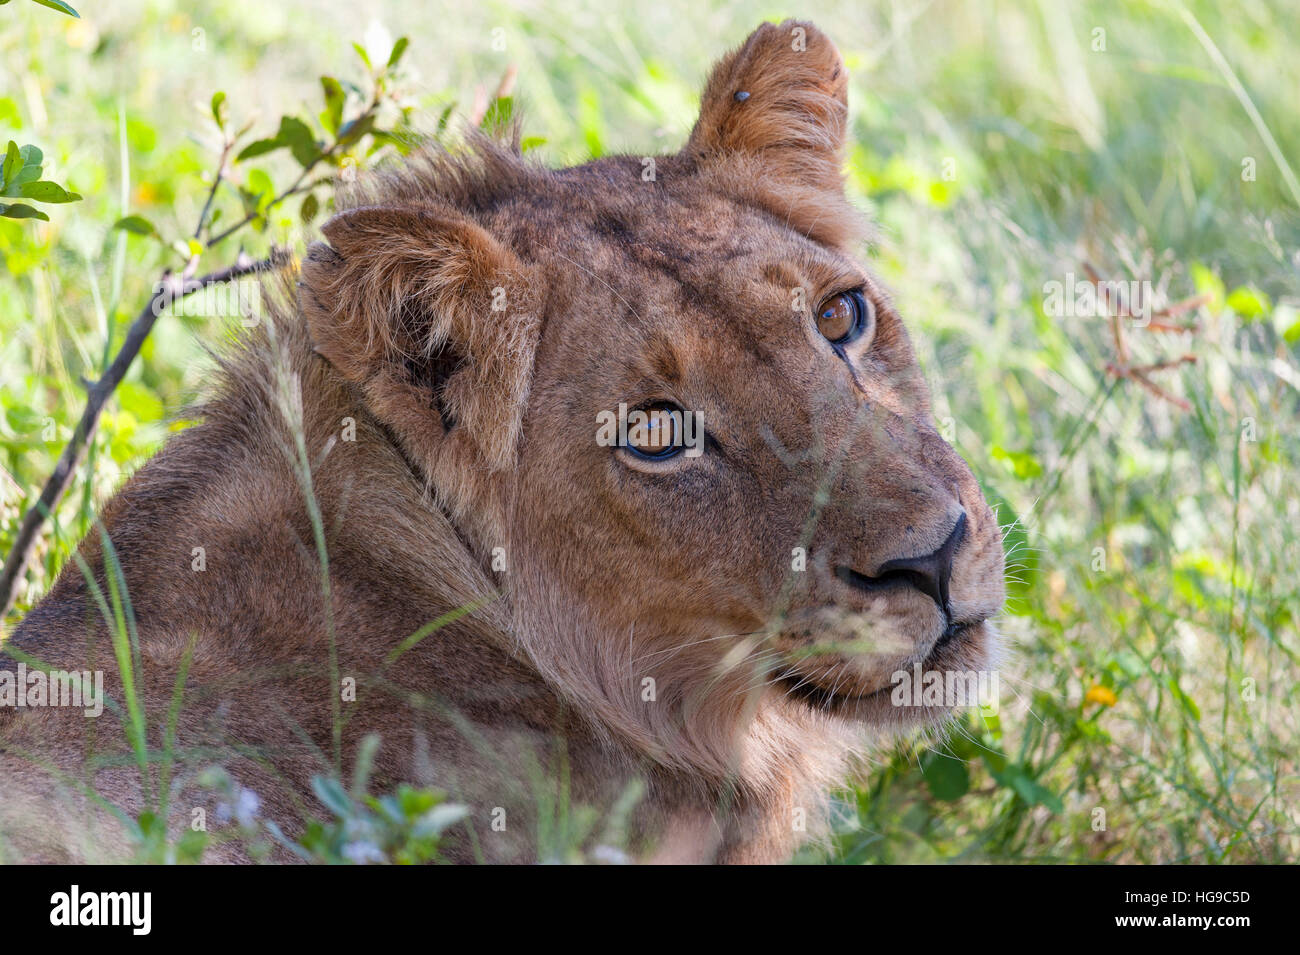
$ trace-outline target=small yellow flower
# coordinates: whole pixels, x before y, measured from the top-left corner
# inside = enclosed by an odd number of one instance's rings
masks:
[[[1087,692],[1085,696],[1085,702],[1090,703],[1099,703],[1108,707],[1113,706],[1117,701],[1116,694],[1110,689],[1100,685],[1093,685]]]

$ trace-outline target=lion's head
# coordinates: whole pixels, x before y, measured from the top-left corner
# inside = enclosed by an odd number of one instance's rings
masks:
[[[456,152],[434,150],[360,185],[303,263],[301,301],[317,350],[347,379],[458,528],[464,546],[501,586],[519,646],[541,673],[612,731],[658,759],[719,772],[754,771],[751,739],[797,752],[809,727],[907,723],[936,710],[890,706],[891,674],[911,668],[971,671],[987,667],[995,638],[987,622],[1003,602],[1003,555],[998,527],[969,469],[934,429],[924,382],[901,319],[878,283],[853,255],[864,230],[842,189],[847,77],[836,48],[810,24],[764,25],[713,70],[691,138],[676,156],[608,158],[556,172],[529,163],[510,147],[480,141]]]

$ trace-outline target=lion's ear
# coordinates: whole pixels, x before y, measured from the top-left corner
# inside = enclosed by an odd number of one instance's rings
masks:
[[[776,26],[767,22],[754,31],[740,48],[725,56],[712,70],[703,94],[700,114],[683,154],[701,163],[715,157],[748,156],[760,159],[766,171],[791,184],[825,192],[843,192],[842,164],[847,122],[847,72],[836,46],[811,23],[788,20]]]
[[[514,459],[540,325],[527,303],[526,269],[509,250],[478,225],[454,213],[419,208],[363,207],[336,214],[322,229],[329,244],[313,243],[302,266],[300,303],[318,352],[359,388],[372,412],[433,475],[437,458],[451,439],[458,448],[468,442],[490,470],[509,468]]]

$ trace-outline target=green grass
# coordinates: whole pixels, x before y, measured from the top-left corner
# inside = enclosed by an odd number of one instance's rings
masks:
[[[1284,3],[1043,3],[815,3],[760,13],[811,17],[839,43],[853,76],[850,188],[882,225],[882,240],[869,256],[896,292],[935,394],[935,415],[999,506],[1011,556],[1011,610],[1003,625],[1014,644],[997,717],[972,714],[945,743],[882,754],[865,787],[842,798],[833,861],[1277,862],[1300,856],[1296,765],[1300,527],[1298,403],[1300,384],[1300,127],[1294,122],[1300,67],[1293,11]],[[107,228],[122,215],[144,214],[169,238],[189,237],[210,186],[211,94],[222,89],[235,124],[261,111],[256,135],[271,135],[281,113],[320,108],[319,74],[359,77],[351,41],[367,42],[351,4],[218,2],[192,14],[189,6],[164,0],[81,7],[78,21],[28,3],[0,9],[0,139],[40,145],[51,177],[85,200],[46,208],[51,223],[0,221],[0,550],[7,551],[26,500],[38,492],[81,411],[83,376],[94,379],[173,251]],[[448,4],[405,23],[402,3],[373,4],[392,36],[410,35],[408,103],[435,119],[450,102],[468,110],[478,85],[490,92],[508,63],[519,66],[515,97],[540,156],[557,165],[623,149],[641,155],[681,145],[709,62],[753,28],[758,15],[741,4]],[[107,412],[89,462],[59,511],[10,626],[42,592],[94,521],[94,507],[156,448],[205,377],[202,348],[233,332],[231,320],[164,317]],[[1105,319],[1048,316],[1043,284],[1082,274],[1085,261],[1107,278],[1151,281],[1166,303],[1204,294],[1192,335],[1131,331],[1134,364],[1194,354],[1196,362],[1154,375],[1189,411],[1105,372],[1116,351]],[[363,782],[325,801],[334,811],[392,817],[398,830],[428,807],[417,793],[366,804]],[[250,252],[303,238],[296,202],[268,215],[265,231],[242,234]],[[280,153],[252,164],[281,184],[292,180],[292,160]],[[558,806],[548,844],[586,826]],[[127,638],[126,595],[111,591],[105,606]],[[203,255],[204,268],[228,264],[238,247],[232,240]],[[321,826],[316,857],[338,856],[337,832]],[[372,28],[369,43],[383,57],[388,45]]]

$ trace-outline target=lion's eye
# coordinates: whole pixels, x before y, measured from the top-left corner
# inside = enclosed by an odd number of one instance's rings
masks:
[[[681,451],[681,410],[674,405],[660,404],[641,409],[630,414],[627,436],[627,447],[636,454],[645,458],[662,459],[670,457]]]
[[[816,317],[818,330],[831,344],[844,345],[857,339],[870,328],[874,321],[874,308],[859,289],[835,294],[820,305]]]

